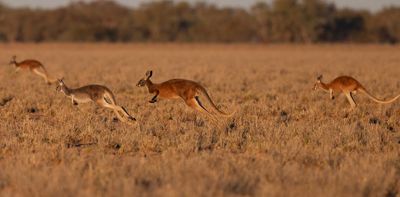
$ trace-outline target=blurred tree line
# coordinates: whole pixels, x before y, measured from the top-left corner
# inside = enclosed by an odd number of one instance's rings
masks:
[[[268,43],[283,42],[308,43],[331,42],[363,42],[396,43],[400,41],[400,7],[393,7],[384,9],[376,13],[347,9],[338,9],[334,5],[321,0],[275,0],[272,4],[258,3],[250,9],[234,8],[219,8],[213,5],[203,3],[191,4],[183,2],[161,1],[146,3],[137,8],[127,8],[112,1],[102,0],[88,2],[76,2],[64,7],[51,10],[20,8],[11,8],[0,4],[0,42],[13,42],[76,41],[133,42],[153,41],[158,42],[264,42]]]

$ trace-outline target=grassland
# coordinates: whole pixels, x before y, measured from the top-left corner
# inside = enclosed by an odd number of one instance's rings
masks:
[[[343,74],[354,76],[375,95],[381,98],[388,98],[400,93],[400,46],[346,45],[297,46],[223,45],[156,45],[60,44],[26,45],[10,44],[0,46],[0,196],[358,196],[397,196],[400,191],[400,101],[387,105],[376,104],[363,95],[355,95],[359,107],[352,111],[344,95],[330,101],[328,94],[321,91],[313,92],[312,88],[318,74],[324,74],[325,82]],[[140,121],[137,126],[130,126],[114,120],[113,111],[97,107],[93,104],[72,105],[70,100],[34,74],[21,72],[15,75],[14,68],[5,65],[13,54],[18,55],[17,59],[34,58],[42,61],[53,76],[59,77],[64,76],[67,85],[74,87],[90,84],[106,84],[115,94],[118,102]],[[151,97],[144,88],[134,86],[148,69],[153,69],[153,82],[159,82],[172,78],[183,78],[195,80],[204,85],[218,105],[225,111],[237,110],[237,114],[214,126],[207,118],[185,106],[181,101],[160,101],[154,105],[147,102]]]

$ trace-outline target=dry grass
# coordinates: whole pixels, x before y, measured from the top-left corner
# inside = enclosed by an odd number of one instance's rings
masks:
[[[327,46],[178,45],[99,45],[47,44],[43,45],[0,45],[0,63],[5,65],[14,53],[20,58],[36,58],[44,63],[50,72],[57,76],[64,76],[67,84],[72,87],[93,83],[104,84],[114,91],[118,102],[139,120],[139,126],[135,127],[113,121],[114,115],[111,110],[98,108],[93,104],[73,106],[68,98],[55,91],[55,87],[46,85],[42,79],[29,73],[14,73],[12,66],[0,66],[0,196],[134,196],[316,196],[394,196],[400,193],[400,149],[399,145],[400,119],[400,101],[387,105],[381,105],[374,103],[362,95],[356,95],[359,106],[355,111],[348,110],[349,105],[343,95],[331,102],[327,93],[310,91],[317,75],[323,73],[326,81],[343,74],[354,76],[375,95],[384,98],[389,98],[400,92],[400,46]],[[153,81],[159,82],[172,78],[185,78],[197,81],[204,85],[221,108],[227,111],[237,109],[236,115],[217,126],[212,125],[207,119],[188,108],[180,101],[161,101],[156,104],[147,103],[152,95],[135,85],[148,69],[154,69]]]

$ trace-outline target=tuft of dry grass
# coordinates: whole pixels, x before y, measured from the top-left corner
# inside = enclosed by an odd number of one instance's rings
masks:
[[[388,98],[400,93],[400,46],[350,45],[321,45],[317,46],[285,45],[268,46],[254,45],[202,45],[198,44],[176,45],[143,44],[139,45],[107,44],[8,44],[0,46],[0,116],[0,196],[7,196],[134,196],[371,196],[397,196],[400,191],[400,101],[387,105],[378,105],[361,94],[355,95],[359,105],[353,112],[343,95],[331,101],[325,92],[311,90],[318,74],[324,74],[324,79],[329,80],[339,75],[351,75],[360,81],[370,92],[381,98]],[[140,121],[137,126],[130,126],[114,120],[114,112],[88,104],[73,106],[67,98],[33,74],[21,72],[16,74],[11,66],[5,66],[9,59],[15,53],[19,59],[32,58],[40,60],[55,77],[64,76],[67,84],[72,87],[93,84],[107,85],[115,94],[118,102]],[[221,109],[227,111],[238,110],[233,117],[214,125],[204,116],[191,110],[180,101],[160,101],[154,105],[147,102],[152,96],[145,90],[134,86],[149,68],[154,71],[153,81],[158,82],[173,78],[184,78],[197,81],[203,84]]]

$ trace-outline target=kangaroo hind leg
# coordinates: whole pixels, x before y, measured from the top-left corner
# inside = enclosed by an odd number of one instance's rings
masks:
[[[45,82],[48,84],[50,84],[50,80],[49,82],[48,77],[47,75],[36,68],[32,70],[34,73],[42,77],[43,79],[44,77]]]
[[[355,108],[356,106],[356,102],[355,102],[351,92],[345,92],[345,94],[351,106],[351,108]]]
[[[123,122],[126,122],[126,120],[120,115],[119,110],[115,105],[110,104],[105,100],[107,99],[102,99],[99,103],[98,101],[99,105],[100,105],[104,107],[112,109],[117,116],[118,119]]]
[[[125,116],[129,119],[132,120],[137,120],[135,118],[131,116],[123,106],[120,106],[116,105],[115,107]]]
[[[197,96],[193,98],[186,101],[186,104],[192,108],[198,111],[207,115],[212,118],[213,121],[216,121],[216,119],[213,114],[208,111],[203,105],[200,101],[198,97]]]

